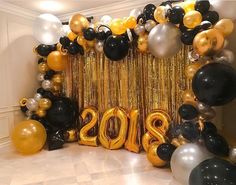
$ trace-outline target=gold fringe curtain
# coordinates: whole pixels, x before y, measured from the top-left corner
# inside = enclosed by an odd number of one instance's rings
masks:
[[[149,112],[155,109],[161,109],[167,111],[175,124],[179,121],[178,114],[178,108],[182,102],[182,94],[184,90],[190,88],[190,83],[185,76],[185,69],[189,62],[187,58],[189,49],[188,47],[184,47],[176,56],[168,59],[158,59],[149,54],[140,54],[135,48],[130,50],[128,56],[122,61],[117,62],[108,60],[104,54],[99,54],[91,51],[82,56],[70,56],[67,68],[65,74],[66,78],[65,85],[65,89],[66,95],[78,101],[78,106],[80,111],[87,107],[91,106],[96,107],[101,115],[108,109],[118,106],[123,108],[128,111],[132,109],[138,109],[140,112],[140,125],[143,133],[145,130],[144,121]]]

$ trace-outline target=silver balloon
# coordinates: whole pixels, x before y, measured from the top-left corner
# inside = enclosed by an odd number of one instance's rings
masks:
[[[224,49],[214,57],[214,60],[218,62],[227,62],[231,64],[234,62],[235,58],[234,53],[231,51],[227,49]]]
[[[31,117],[33,115],[32,111],[28,110],[27,110],[25,114],[26,114],[27,117]]]
[[[42,83],[42,88],[45,90],[49,90],[53,87],[53,83],[49,80],[44,80]]]
[[[201,102],[200,101],[197,105],[198,109],[200,113],[201,118],[203,118],[205,120],[209,120],[213,119],[216,115],[216,113],[214,109],[207,105]]]
[[[130,16],[132,16],[136,18],[136,20],[141,13],[142,15],[142,10],[140,9],[134,9],[130,12]]]
[[[44,80],[44,74],[40,73],[37,75],[37,79],[40,83],[41,82]]]
[[[145,33],[145,27],[142,25],[137,24],[134,29],[134,31],[136,35],[140,35]]]
[[[150,32],[156,25],[156,22],[152,20],[148,20],[145,25],[145,27],[146,31]]]
[[[188,180],[191,172],[193,168],[195,168],[198,164],[207,159],[212,157],[212,154],[209,153],[206,148],[197,144],[191,143],[183,145],[182,145],[177,148],[173,154],[171,158],[171,163],[170,161],[172,173],[175,179],[183,185],[188,185]]]
[[[38,101],[42,98],[42,95],[40,93],[36,93],[34,97],[35,100]]]
[[[178,53],[182,46],[182,43],[180,38],[181,34],[180,30],[174,25],[170,23],[165,23],[163,24],[159,24],[153,28],[149,34],[148,39],[148,46],[150,53],[156,57],[160,58],[171,57],[177,53]]]
[[[235,147],[231,149],[229,154],[229,158],[232,163],[236,164],[236,147]]]
[[[103,41],[100,41],[96,42],[95,46],[95,50],[100,53],[104,52],[103,51],[103,45],[104,45]]]
[[[59,40],[62,34],[63,27],[61,21],[55,16],[51,14],[40,14],[36,19],[33,26],[33,32],[35,37],[40,43],[48,45],[56,44]]]
[[[128,30],[126,32],[129,39],[130,44],[133,40],[133,38],[132,33],[130,29],[126,29]]]
[[[26,103],[26,107],[27,107],[29,111],[37,111],[38,109],[38,103],[35,99],[31,98],[29,98]]]
[[[100,22],[101,22],[106,25],[109,25],[111,23],[112,19],[113,18],[108,15],[105,15],[101,17]]]

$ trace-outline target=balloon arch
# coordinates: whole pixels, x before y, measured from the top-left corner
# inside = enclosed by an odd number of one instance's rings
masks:
[[[149,53],[158,58],[168,58],[177,54],[183,45],[188,45],[192,48],[189,54],[190,65],[186,69],[186,77],[191,80],[192,88],[186,90],[183,94],[183,103],[177,110],[181,119],[181,124],[170,125],[171,119],[164,111],[158,110],[149,114],[146,120],[146,132],[142,137],[142,147],[147,153],[148,160],[156,167],[170,166],[174,177],[183,184],[198,185],[218,184],[225,185],[236,185],[235,165],[236,161],[236,148],[230,147],[224,137],[218,134],[216,127],[211,121],[215,116],[214,106],[222,106],[234,100],[236,95],[236,70],[230,66],[234,59],[234,53],[226,48],[227,38],[234,30],[234,21],[236,17],[234,12],[236,5],[233,1],[188,0],[183,2],[166,1],[157,6],[150,4],[146,5],[143,10],[139,9],[132,10],[129,17],[113,19],[109,16],[103,16],[100,21],[92,24],[82,14],[76,14],[72,16],[69,22],[70,31],[61,37],[62,24],[55,16],[47,14],[40,15],[35,22],[35,36],[41,44],[36,47],[35,51],[39,57],[38,64],[39,73],[37,79],[42,84],[33,98],[23,98],[20,102],[21,109],[26,115],[28,120],[21,123],[13,130],[12,140],[19,152],[29,154],[39,151],[45,143],[47,134],[47,141],[49,150],[61,148],[66,141],[70,142],[79,140],[79,144],[97,146],[99,141],[103,147],[110,149],[117,149],[123,146],[133,152],[140,152],[141,146],[137,144],[137,130],[136,119],[138,112],[133,111],[128,115],[122,108],[116,107],[105,112],[98,126],[98,112],[93,107],[85,109],[81,115],[81,119],[87,123],[83,128],[77,128],[76,123],[78,116],[78,109],[74,101],[64,96],[62,91],[64,79],[63,75],[68,59],[68,55],[83,55],[93,49],[98,53],[104,52],[105,56],[112,61],[121,62],[128,54],[131,44],[141,53]],[[114,116],[120,120],[119,134],[115,139],[106,135],[107,121]],[[99,132],[94,137],[88,133],[95,127],[99,127]],[[169,139],[168,133],[175,137]],[[89,115],[89,121],[84,118]]]

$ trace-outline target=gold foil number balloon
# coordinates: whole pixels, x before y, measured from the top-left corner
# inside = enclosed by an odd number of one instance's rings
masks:
[[[184,26],[186,26],[188,28],[192,29],[199,25],[202,21],[202,16],[200,12],[196,11],[191,11],[187,13],[186,13],[183,19]]]
[[[28,121],[23,121],[16,125],[12,133],[12,141],[14,145],[19,152],[23,154],[33,154],[41,150],[43,147],[46,141],[46,131],[42,124],[40,122],[33,120],[26,120]]]
[[[121,148],[124,144],[125,143],[128,130],[128,118],[125,111],[117,107],[116,108],[112,108],[106,111],[103,116],[101,122],[99,126],[99,135],[98,133],[99,140],[102,146],[109,149],[117,149]],[[120,126],[119,133],[117,137],[112,139],[108,136],[107,132],[109,123],[109,120],[113,117],[117,117],[120,121]]]
[[[121,19],[115,19],[113,20],[112,21],[110,27],[111,30],[113,34],[118,35],[120,35],[126,32],[126,28],[123,20]]]
[[[157,154],[157,149],[160,144],[159,142],[155,142],[151,144],[147,153],[147,157],[150,162],[151,162],[153,166],[160,167],[162,167],[166,165],[166,161],[163,161],[162,158],[161,160]]]
[[[228,36],[229,35],[233,32],[234,28],[234,24],[232,20],[230,19],[221,19],[219,22],[218,21],[214,27],[216,29],[220,31],[224,36]]]
[[[85,125],[84,125],[80,131],[79,136],[79,144],[91,146],[98,146],[98,136],[89,136],[88,134],[89,130],[93,128],[97,124],[98,120],[98,111],[93,108],[87,108],[82,112],[81,116],[83,120],[84,121],[89,114],[91,116],[91,120]]]
[[[90,23],[89,22],[87,19],[87,18],[80,14],[76,14],[74,15],[70,18],[69,23],[70,29],[71,29],[73,33],[77,34],[81,34],[83,30],[84,29],[88,28]]]

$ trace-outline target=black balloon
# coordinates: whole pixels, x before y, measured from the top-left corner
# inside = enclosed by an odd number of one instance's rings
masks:
[[[202,133],[205,137],[207,134],[213,133],[211,134],[216,134],[217,133],[217,129],[215,125],[211,122],[204,122],[204,127],[202,131]]]
[[[44,98],[47,98],[51,100],[52,102],[55,98],[55,97],[51,91],[44,91],[42,95],[43,95]]]
[[[47,74],[51,79],[55,73],[55,71],[53,70],[49,70],[46,72],[46,76]]]
[[[185,25],[181,23],[180,25],[179,23],[179,28],[181,32],[185,32],[190,30],[188,28],[184,26]]]
[[[228,156],[229,152],[229,147],[227,142],[221,135],[213,133],[209,133],[205,135],[204,136],[204,140],[206,148],[212,153],[219,156]]]
[[[58,149],[62,148],[65,142],[64,137],[63,131],[62,130],[58,130],[58,131],[51,133],[49,133],[47,139],[48,145],[48,149],[49,151]]]
[[[26,106],[21,106],[20,108],[23,113],[24,113],[29,110],[28,109]]]
[[[174,24],[179,24],[183,22],[183,18],[185,14],[185,12],[183,8],[179,6],[176,6],[174,7],[169,11],[168,16],[170,22]]]
[[[162,143],[164,144],[159,145],[157,149],[157,153],[158,157],[164,161],[168,161],[168,163],[171,159],[172,155],[174,152],[176,148],[174,145],[167,143]]]
[[[181,124],[171,123],[169,129],[167,133],[167,137],[172,139],[178,137],[181,133]]]
[[[106,38],[106,33],[104,31],[100,31],[96,33],[96,36],[97,40],[104,41]]]
[[[181,118],[185,120],[191,120],[197,117],[198,115],[198,110],[193,105],[189,104],[184,104],[180,106],[178,112]]]
[[[52,50],[52,49],[49,45],[39,44],[41,45],[37,46],[36,51],[40,56],[44,56],[45,57],[49,55]]]
[[[226,104],[230,102],[235,98],[236,92],[236,70],[230,66],[222,63],[213,63],[203,66],[200,70],[199,69],[193,78],[192,83],[192,88],[198,100],[208,105],[213,106],[220,106]]]
[[[181,39],[182,42],[186,45],[192,45],[193,43],[194,37],[196,36],[196,32],[193,30],[189,30],[191,31],[186,31],[182,32]]]
[[[143,10],[144,15],[146,16],[146,20],[150,20],[150,19],[154,20],[154,13],[156,9],[156,6],[153,4],[149,4],[145,6]]]
[[[40,119],[38,115],[37,114],[33,114],[31,117],[32,120],[37,120],[37,122],[39,118]]]
[[[113,34],[112,33],[110,30],[105,32],[106,36],[106,38],[104,39],[106,39]]]
[[[91,41],[95,39],[96,37],[96,33],[94,29],[92,28],[88,28],[84,30],[83,33],[85,39]]]
[[[43,61],[44,63],[44,59],[43,58],[39,58],[38,60],[38,64],[42,63]]]
[[[57,49],[57,44],[52,44],[54,45],[49,45],[49,46],[51,50],[51,52],[54,51],[58,50]]]
[[[76,107],[75,107],[73,102],[68,98],[64,97],[60,97],[56,99],[55,99],[51,107],[47,112],[47,118],[51,125],[52,125],[60,129],[65,129],[69,127],[74,124],[75,120],[76,112]]]
[[[219,14],[215,11],[210,11],[204,15],[203,18],[204,21],[208,21],[212,23],[213,25],[219,21]]]
[[[201,14],[206,14],[208,11],[210,7],[210,2],[207,0],[197,0],[195,3],[195,10],[199,11]]]
[[[142,23],[140,24],[145,24],[148,19],[147,19],[146,15],[142,13],[143,14],[140,14],[137,18],[137,24]]]
[[[127,38],[123,36],[114,36],[112,35],[107,38],[104,44],[104,52],[107,58],[114,61],[118,61],[126,57],[128,53],[129,49],[129,44]]]
[[[190,141],[195,141],[199,139],[200,138],[200,134],[199,125],[195,123],[191,122],[185,122],[181,124],[181,133],[183,137]]]
[[[61,37],[59,41],[64,48],[68,47],[70,43],[70,39],[68,37],[64,36],[65,37]]]
[[[212,27],[212,23],[209,21],[203,21],[200,25],[201,29],[203,30],[207,30],[211,28]]]
[[[71,55],[75,55],[79,53],[81,49],[81,46],[79,45],[75,42],[70,42],[70,43],[67,49],[68,49],[68,51]]]
[[[233,165],[229,162],[222,159],[214,158],[212,158],[204,161],[194,168],[191,173],[189,179],[189,185],[236,185],[236,166]]]
[[[38,93],[42,95],[46,92],[45,91],[43,88],[38,88],[37,90],[37,94]]]

